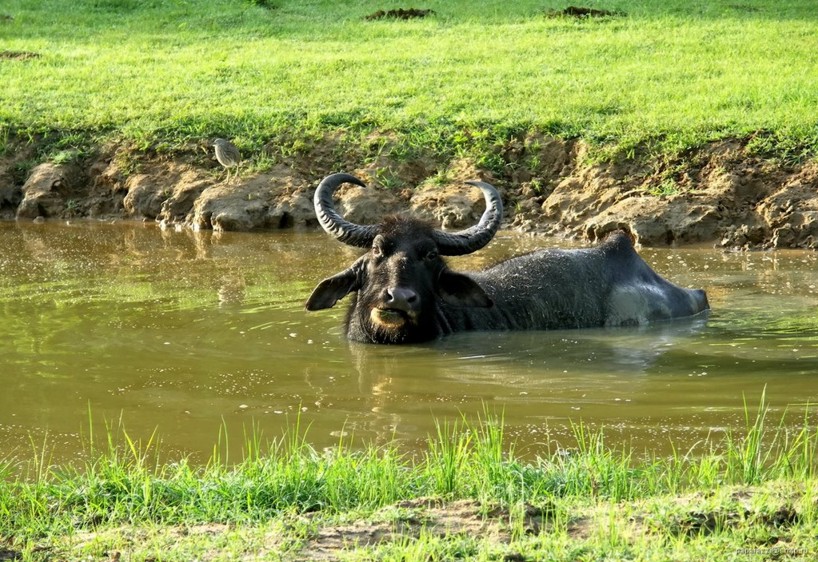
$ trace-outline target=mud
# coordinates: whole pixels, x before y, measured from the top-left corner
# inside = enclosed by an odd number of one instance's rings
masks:
[[[9,60],[26,60],[34,58],[39,58],[41,55],[38,53],[26,51],[15,51],[5,50],[0,52],[0,60],[4,59]]]
[[[751,152],[743,140],[721,141],[678,156],[637,157],[598,162],[589,157],[589,148],[581,141],[530,135],[499,146],[492,170],[468,158],[447,159],[431,154],[417,154],[410,158],[389,149],[392,138],[368,139],[385,148],[374,157],[350,148],[341,138],[325,137],[292,157],[279,158],[262,170],[253,167],[266,153],[247,154],[237,177],[227,180],[206,142],[182,148],[172,154],[141,152],[125,146],[102,147],[92,156],[67,163],[44,162],[31,166],[39,151],[29,144],[15,143],[0,159],[0,219],[34,220],[83,218],[148,220],[167,226],[222,230],[241,230],[317,227],[311,199],[316,185],[327,174],[343,170],[362,178],[370,187],[342,186],[337,195],[337,209],[352,222],[373,223],[386,213],[409,212],[451,229],[465,227],[477,221],[484,208],[480,191],[464,185],[465,180],[482,178],[500,189],[505,205],[504,228],[592,242],[619,228],[627,231],[644,246],[707,244],[733,249],[818,247],[818,160],[790,163]]]
[[[582,7],[570,6],[560,10],[549,10],[545,12],[547,17],[558,17],[587,18],[622,16],[626,15],[622,12]]]
[[[224,556],[219,545],[230,543],[231,537],[240,536],[248,546],[245,560],[271,558],[305,562],[346,560],[381,546],[392,544],[407,544],[422,537],[479,537],[496,548],[507,561],[536,559],[537,554],[517,550],[526,544],[521,537],[565,532],[566,540],[580,548],[587,548],[601,538],[615,519],[617,539],[639,551],[647,541],[662,541],[669,537],[683,545],[691,541],[718,540],[731,532],[740,536],[752,530],[750,548],[775,546],[779,549],[806,553],[807,549],[791,542],[806,510],[812,509],[803,500],[805,492],[791,493],[767,484],[761,487],[733,487],[722,491],[673,496],[662,496],[616,503],[545,505],[519,504],[511,507],[468,499],[445,501],[439,498],[425,497],[401,501],[378,510],[366,517],[338,518],[336,523],[319,512],[285,515],[286,523],[262,534],[240,525],[212,523],[144,528],[127,526],[77,532],[70,543],[74,552],[87,551],[90,545],[118,545],[105,553],[110,561],[123,558],[121,549],[148,542],[150,538],[162,534],[166,543],[177,544],[192,540],[213,545],[205,554],[205,559],[218,559]],[[15,560],[21,553],[0,548],[0,559]],[[298,543],[284,536],[282,529],[300,529]],[[62,554],[61,548],[53,553]]]
[[[425,18],[435,14],[434,10],[428,9],[409,8],[409,9],[380,10],[368,15],[363,19],[371,21],[373,20],[390,19],[408,20],[411,19]]]

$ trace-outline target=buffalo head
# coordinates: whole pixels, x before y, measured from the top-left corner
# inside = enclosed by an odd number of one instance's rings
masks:
[[[500,224],[502,216],[502,203],[496,188],[479,181],[466,182],[482,190],[487,206],[478,224],[459,232],[449,233],[437,229],[425,221],[392,215],[376,225],[359,225],[346,221],[335,210],[332,200],[333,193],[343,182],[365,187],[364,183],[350,174],[329,175],[319,185],[313,198],[318,221],[327,233],[347,244],[369,250],[345,270],[320,282],[306,302],[306,310],[319,310],[332,307],[347,294],[354,293],[346,321],[347,336],[353,340],[380,343],[409,343],[432,339],[444,332],[440,323],[446,321],[440,307],[492,307],[492,301],[480,286],[468,276],[449,270],[442,256],[467,254],[482,248],[492,239]]]

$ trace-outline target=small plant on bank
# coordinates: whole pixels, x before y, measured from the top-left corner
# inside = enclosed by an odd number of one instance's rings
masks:
[[[0,156],[5,155],[10,148],[10,130],[8,126],[3,123],[0,127]]]
[[[376,181],[386,189],[389,190],[396,190],[403,187],[404,183],[398,175],[391,168],[385,167],[377,167],[374,173]]]
[[[669,197],[680,193],[681,189],[677,182],[672,178],[665,178],[658,185],[649,189],[648,192],[652,195],[659,197]]]
[[[75,150],[61,150],[54,153],[51,157],[51,161],[55,164],[60,165],[69,164],[77,161],[80,157],[79,151]]]
[[[72,199],[66,200],[65,209],[66,214],[70,217],[78,216],[81,210],[80,202],[76,199]]]
[[[437,170],[434,175],[430,177],[427,181],[433,185],[437,187],[441,187],[445,186],[449,184],[453,181],[453,174],[450,168],[446,167]]]

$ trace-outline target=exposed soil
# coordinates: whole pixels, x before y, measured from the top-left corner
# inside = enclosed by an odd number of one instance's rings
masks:
[[[446,503],[436,498],[419,498],[405,501],[381,510],[377,517],[386,519],[382,522],[360,521],[350,524],[319,528],[303,550],[293,559],[304,562],[337,560],[340,552],[353,546],[358,547],[373,546],[386,542],[394,542],[403,537],[418,537],[422,532],[435,536],[459,535],[480,536],[498,543],[509,543],[511,539],[510,516],[508,509],[495,506],[485,505],[473,500],[463,500]],[[547,517],[543,509],[527,505],[522,516],[525,532],[533,535],[545,527]]]
[[[365,20],[396,19],[405,20],[423,18],[434,15],[434,10],[426,9],[410,8],[406,9],[379,10],[364,17]]]
[[[343,559],[350,551],[394,543],[406,544],[406,538],[433,537],[478,537],[497,546],[504,560],[531,560],[530,553],[518,551],[513,545],[522,545],[521,537],[565,531],[568,539],[580,549],[603,536],[613,520],[617,520],[616,533],[621,541],[643,545],[646,538],[683,542],[705,540],[734,533],[738,537],[750,534],[753,547],[807,552],[806,545],[791,544],[792,530],[801,525],[802,509],[813,509],[802,501],[803,491],[781,488],[772,483],[761,487],[734,487],[715,492],[697,493],[673,497],[658,497],[615,503],[600,501],[585,506],[525,505],[509,508],[473,500],[444,501],[439,498],[416,498],[387,506],[364,518],[355,518],[334,523],[319,513],[292,514],[270,529],[213,523],[182,526],[114,527],[76,532],[69,546],[78,553],[93,543],[98,549],[107,544],[106,559],[114,561],[140,555],[139,546],[160,535],[163,539],[154,543],[172,544],[183,550],[187,544],[212,544],[203,559],[220,559],[224,556],[217,549],[237,537],[246,548],[244,560],[272,558],[303,562],[327,562]],[[15,560],[21,553],[0,548],[0,560]],[[63,546],[48,544],[37,547],[61,555]],[[286,536],[289,528],[295,536]]]
[[[546,16],[551,17],[562,17],[585,18],[620,16],[626,15],[622,12],[584,7],[570,6],[560,10],[550,10],[546,11]]]
[[[19,141],[0,158],[0,219],[31,220],[81,218],[152,220],[166,226],[222,230],[242,230],[317,227],[311,198],[319,179],[334,171],[347,171],[365,180],[370,188],[342,187],[337,195],[337,209],[352,222],[375,223],[386,213],[408,212],[449,228],[462,228],[477,221],[484,207],[480,192],[463,184],[468,179],[481,179],[497,186],[504,198],[506,228],[593,242],[618,229],[629,231],[637,242],[649,246],[705,243],[727,248],[818,248],[818,162],[814,160],[793,164],[751,153],[743,140],[722,141],[675,157],[633,158],[598,163],[588,159],[588,147],[582,142],[533,135],[511,141],[496,150],[503,166],[487,169],[466,158],[446,160],[431,154],[419,154],[410,159],[392,156],[389,138],[376,139],[386,145],[374,157],[349,147],[342,137],[327,137],[259,172],[250,171],[259,155],[245,154],[238,176],[228,181],[205,141],[170,154],[137,151],[127,146],[105,146],[91,157],[61,164],[45,162],[32,166],[38,155],[37,147]]]
[[[39,58],[41,55],[38,53],[26,51],[15,51],[5,50],[0,52],[0,59],[17,60],[26,60],[34,58]]]

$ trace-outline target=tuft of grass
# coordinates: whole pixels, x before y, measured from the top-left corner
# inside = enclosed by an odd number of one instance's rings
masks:
[[[773,473],[782,478],[795,479],[809,479],[815,477],[816,430],[811,429],[806,418],[803,425],[794,431],[788,431],[784,423],[784,414],[772,433],[766,426],[769,407],[766,401],[766,387],[761,397],[754,416],[744,399],[745,433],[738,437],[729,431],[725,438],[727,475],[728,481],[746,484],[757,484]]]
[[[4,123],[0,123],[0,157],[6,154],[10,147],[9,139],[10,135],[10,127]]]

